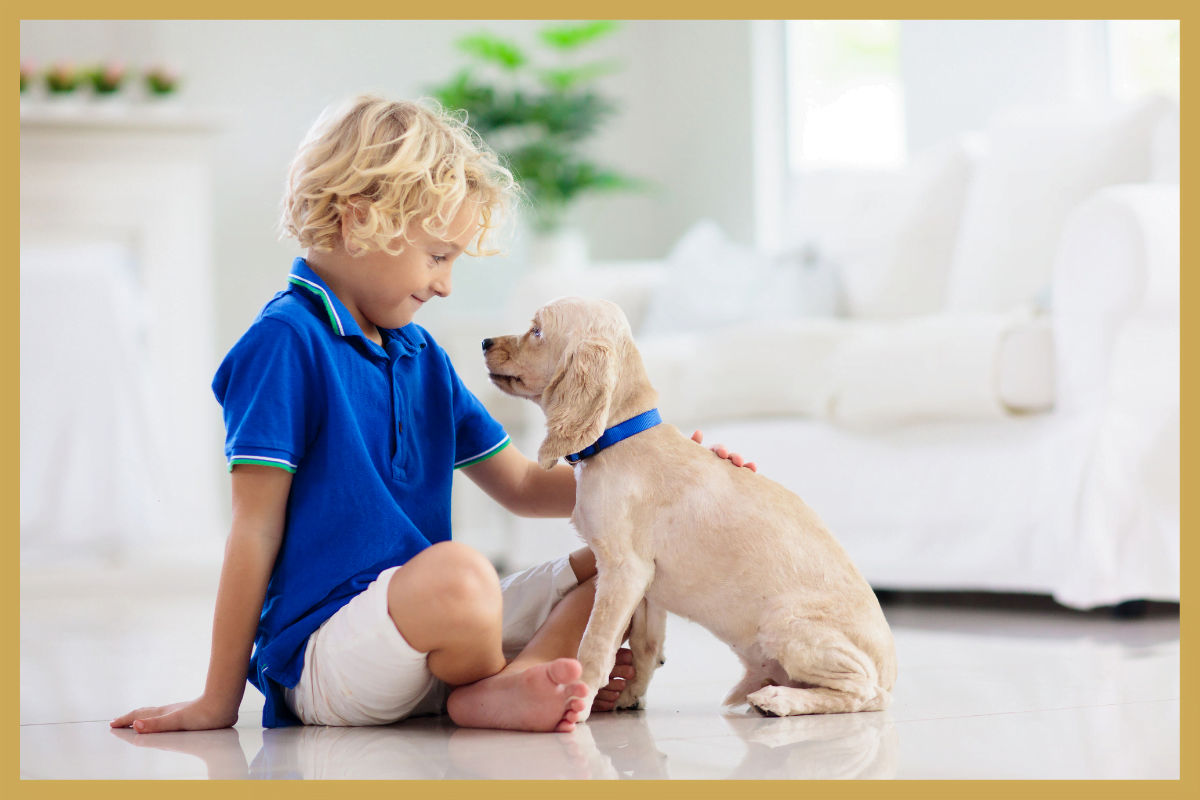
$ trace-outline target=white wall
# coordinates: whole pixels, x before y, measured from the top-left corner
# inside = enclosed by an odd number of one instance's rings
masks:
[[[920,20],[901,23],[901,73],[905,91],[906,131],[909,155],[916,154],[943,139],[965,131],[981,130],[995,112],[1013,106],[1091,100],[1103,97],[1107,89],[1107,56],[1103,21],[1058,20],[1024,21],[971,20],[967,21]]]
[[[900,22],[900,69],[904,96],[906,147],[909,161],[929,148],[968,132],[985,131],[993,115],[1014,107],[1104,101],[1109,94],[1106,22],[1093,20],[913,20]],[[843,170],[810,171],[789,177],[780,237],[786,246],[812,243],[824,249],[853,229],[863,209],[863,199],[879,189],[879,179],[872,170]]]
[[[288,162],[308,126],[323,107],[359,90],[378,90],[397,97],[415,97],[450,75],[462,62],[452,44],[459,35],[484,29],[530,42],[542,22],[412,21],[350,22],[306,21],[117,21],[85,22],[21,22],[22,56],[43,64],[65,57],[81,63],[119,56],[135,67],[161,59],[180,67],[185,81],[180,100],[191,106],[218,111],[226,123],[218,142],[215,176],[217,352],[225,352],[264,302],[281,287],[295,247],[275,240],[278,205]],[[619,58],[627,68],[604,81],[603,88],[623,105],[621,113],[595,141],[596,157],[656,184],[656,191],[645,195],[620,194],[584,199],[575,215],[597,258],[661,257],[692,221],[704,215],[716,219],[735,236],[748,240],[753,236],[749,39],[748,22],[631,22],[595,49],[598,56]],[[503,261],[486,266],[464,264],[457,290],[459,311],[494,299],[493,288],[503,285]],[[473,292],[465,277],[485,276]],[[515,240],[511,251],[519,257],[523,242]]]
[[[594,251],[600,257],[627,258],[661,257],[689,226],[702,216],[716,219],[734,237],[748,242],[753,236],[753,134],[751,58],[751,26],[749,22],[655,21],[627,24],[621,45],[630,65],[615,84],[626,107],[599,143],[597,155],[657,184],[649,194],[584,199],[577,215],[591,235]]]
[[[227,349],[266,298],[279,288],[294,248],[273,238],[285,168],[301,136],[322,107],[358,90],[375,89],[396,96],[416,96],[463,63],[451,44],[461,34],[486,29],[530,43],[542,23],[523,21],[398,21],[364,22],[291,21],[21,22],[22,55],[44,63],[67,56],[81,62],[120,56],[136,66],[164,58],[182,69],[186,81],[181,99],[196,107],[216,110],[226,117],[215,173],[217,352]],[[598,159],[653,182],[653,192],[584,198],[574,219],[588,235],[595,258],[659,258],[697,218],[712,217],[736,239],[747,242],[773,237],[760,213],[771,201],[755,184],[771,173],[771,154],[755,159],[755,119],[770,103],[753,97],[764,85],[753,69],[762,48],[748,21],[632,21],[595,49],[598,56],[620,59],[626,68],[601,84],[621,105],[621,112],[594,142]],[[907,21],[902,23],[902,70],[905,85],[909,152],[914,154],[950,135],[983,127],[993,112],[1010,105],[1095,97],[1104,92],[1107,65],[1102,21]],[[453,305],[463,312],[494,300],[524,249],[520,239],[512,242],[513,261],[463,262]],[[779,219],[781,239],[795,240],[796,220]]]

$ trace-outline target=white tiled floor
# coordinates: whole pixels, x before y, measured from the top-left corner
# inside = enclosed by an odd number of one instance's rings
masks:
[[[237,728],[222,731],[143,736],[109,729],[106,720],[136,706],[172,702],[194,696],[203,684],[216,571],[204,570],[183,573],[23,574],[21,610],[21,775],[25,778],[773,778],[1177,778],[1179,774],[1179,624],[1176,615],[1123,623],[1100,615],[900,605],[887,608],[899,649],[900,673],[892,709],[879,713],[772,719],[718,705],[741,671],[729,650],[697,625],[671,618],[666,663],[651,686],[647,711],[597,716],[571,734],[525,734],[457,729],[444,718],[426,718],[378,729],[291,728],[264,731],[259,724],[261,697],[249,688]]]

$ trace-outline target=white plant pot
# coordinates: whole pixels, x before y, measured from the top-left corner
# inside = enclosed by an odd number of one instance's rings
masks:
[[[587,239],[581,231],[571,228],[566,228],[551,233],[530,235],[528,254],[529,266],[535,270],[574,271],[581,271],[586,268],[588,261],[588,250]]]

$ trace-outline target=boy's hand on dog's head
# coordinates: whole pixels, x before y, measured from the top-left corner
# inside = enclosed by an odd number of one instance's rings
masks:
[[[757,468],[755,463],[746,461],[744,457],[737,453],[732,453],[722,444],[718,444],[708,448],[719,457],[728,460],[735,466],[748,468],[753,472],[757,472]],[[693,441],[699,444],[703,444],[703,435],[700,430],[696,430],[691,437]]]

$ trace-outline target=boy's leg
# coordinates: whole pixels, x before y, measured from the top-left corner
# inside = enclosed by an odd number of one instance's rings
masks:
[[[501,710],[497,705],[504,702],[500,695],[492,695],[494,686],[508,677],[567,659],[574,660],[590,615],[595,593],[595,561],[586,550],[572,554],[570,561],[577,578],[584,581],[559,602],[519,654],[498,675],[452,690],[448,700],[448,711],[457,724],[472,727],[492,727],[487,721]],[[612,710],[625,680],[633,677],[632,661],[627,652],[622,652],[609,685],[600,689],[594,710]]]
[[[576,657],[591,611],[595,596],[595,568],[592,560],[590,575],[559,602],[525,647],[509,664],[508,669],[521,669],[530,665],[562,657]],[[612,711],[626,682],[635,676],[631,651],[626,648],[620,648],[608,684],[600,688],[593,703],[592,712]]]
[[[481,554],[457,542],[444,542],[428,548],[411,559],[391,579],[388,594],[388,611],[404,639],[416,650],[426,653],[430,672],[451,686],[468,683],[496,673],[506,665],[500,651],[501,599],[498,580],[494,570]]]
[[[429,670],[447,684],[479,689],[451,704],[451,717],[464,726],[531,730],[570,730],[583,709],[588,687],[577,680],[582,668],[574,658],[557,658],[526,664],[520,670],[507,669],[501,649],[501,598],[498,578],[492,566],[477,551],[454,542],[444,542],[422,551],[395,573],[389,586],[388,610],[399,632],[414,649],[426,653]]]
[[[588,579],[572,590],[556,605],[522,650],[508,665],[507,669],[521,669],[533,664],[565,656],[574,657],[577,651],[589,618],[595,595],[595,579]]]
[[[597,574],[595,555],[587,546],[569,554],[569,564],[578,585],[578,596],[572,598],[553,621],[548,617],[538,631],[538,638],[532,637],[518,657],[525,661],[544,659],[559,653],[575,657],[590,615],[595,595],[594,579]],[[626,682],[635,678],[632,654],[626,647],[618,651],[614,668],[610,676],[610,683],[600,688],[593,703],[592,712],[613,710]]]

